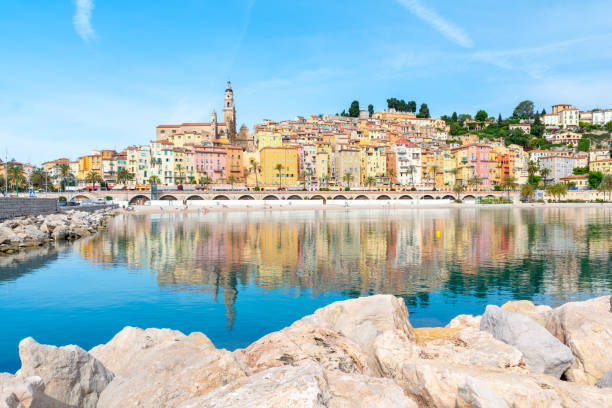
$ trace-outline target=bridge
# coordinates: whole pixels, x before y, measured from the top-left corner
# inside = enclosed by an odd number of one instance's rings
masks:
[[[332,200],[432,200],[447,199],[454,200],[458,197],[454,192],[442,191],[362,191],[356,190],[350,191],[246,191],[174,190],[159,190],[158,195],[158,200],[182,201],[203,200]],[[68,201],[75,200],[106,200],[109,196],[115,201],[127,202],[131,205],[140,205],[152,199],[149,191],[121,190],[114,190],[106,191],[46,193],[39,193],[38,197],[53,198],[65,197]],[[466,191],[460,195],[462,200],[473,200],[480,198],[506,197],[508,193],[497,191]],[[511,192],[510,197],[517,201],[519,192]]]

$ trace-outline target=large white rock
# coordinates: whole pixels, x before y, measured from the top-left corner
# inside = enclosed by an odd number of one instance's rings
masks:
[[[463,314],[457,316],[450,321],[445,327],[448,328],[472,328],[479,329],[482,316],[476,316]]]
[[[44,383],[44,393],[48,397],[45,407],[52,408],[78,407],[83,408],[95,408],[100,394],[113,379],[113,373],[108,370],[97,360],[80,347],[73,345],[58,347],[40,344],[30,337],[21,341],[19,345],[19,353],[22,365],[18,375],[24,377],[39,376]]]
[[[488,305],[483,316],[480,329],[491,333],[495,338],[513,346],[523,353],[525,363],[533,370],[559,378],[572,363],[574,358],[569,348],[564,345],[544,328],[530,318],[523,315],[506,311],[496,306]]]
[[[612,369],[612,314],[610,300],[610,295],[581,302],[571,302],[554,309],[546,327],[553,335],[570,348],[576,359],[566,373],[567,380],[593,385],[608,371]]]
[[[21,407],[25,408],[46,406],[47,400],[44,394],[45,387],[42,379],[37,376],[25,378],[6,373],[0,373],[0,408],[5,407]]]
[[[512,301],[508,302],[501,306],[502,309],[510,312],[517,313],[524,315],[530,318],[535,321],[542,326],[545,327],[548,320],[549,319],[553,309],[549,306],[545,305],[541,305],[535,306],[531,301],[527,300],[520,300],[518,301]]]
[[[15,232],[10,228],[6,226],[0,226],[0,245],[3,244],[7,244],[13,242],[17,242],[20,240],[19,239]]]
[[[175,407],[183,401],[200,396],[240,378],[244,378],[245,374],[232,353],[226,350],[215,348],[210,340],[203,333],[193,333],[187,336],[177,331],[166,329],[150,329],[144,330],[127,326],[107,344],[96,347],[89,352],[117,373],[116,377],[101,395],[98,404],[98,408],[159,407]]]

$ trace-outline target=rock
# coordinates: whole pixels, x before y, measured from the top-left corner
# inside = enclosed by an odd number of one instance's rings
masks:
[[[20,376],[16,376],[6,373],[0,373],[0,408],[4,405],[10,407],[21,407],[25,408],[34,407],[42,407],[47,400],[44,395],[44,391],[45,387],[42,379],[37,376],[25,378]]]
[[[187,336],[180,332],[167,329],[150,329],[144,330],[127,326],[107,344],[96,347],[89,352],[114,371],[117,376],[101,395],[98,404],[99,408],[118,407],[175,407],[182,402],[205,394],[228,383],[246,376],[233,354],[226,350],[215,348],[210,340],[203,333],[193,333]]]
[[[45,240],[48,238],[47,234],[41,231],[36,227],[33,225],[28,225],[23,228],[24,235],[25,234],[26,239],[37,240]]]
[[[68,237],[68,232],[64,226],[55,228],[52,234],[53,239],[57,241],[64,240]]]
[[[542,326],[545,327],[548,320],[551,314],[553,309],[549,306],[543,305],[535,306],[531,301],[525,300],[520,300],[518,301],[512,301],[508,302],[501,306],[502,309],[510,312],[517,313],[524,315],[532,319]]]
[[[458,332],[462,330],[461,328],[453,328],[431,327],[427,327],[421,328],[414,329],[415,339],[417,343],[424,343],[440,339],[447,340],[453,337]]]
[[[67,406],[73,407],[92,408],[96,407],[99,395],[113,379],[113,373],[106,369],[101,363],[78,346],[71,345],[59,348],[52,346],[39,344],[30,337],[21,341],[19,345],[19,353],[22,364],[19,374],[23,377],[39,376],[44,383],[44,394],[48,397],[49,403],[45,406],[50,408],[57,407],[63,408]]]
[[[12,242],[16,242],[19,241],[18,237],[12,229],[6,226],[0,226],[0,244],[8,244]]]
[[[559,378],[572,363],[574,359],[570,350],[535,321],[523,315],[506,311],[496,306],[488,305],[483,316],[480,329],[491,333],[495,338],[513,346],[523,353],[525,363],[533,370]]]
[[[253,343],[245,349],[236,351],[237,356],[250,374],[259,372],[266,369],[286,365],[299,365],[309,361],[316,361],[328,370],[336,370],[347,373],[364,373],[370,375],[378,375],[377,370],[357,344],[339,333],[328,328],[314,326],[303,321],[298,321],[291,326],[280,331],[267,335]]]
[[[479,329],[482,316],[477,316],[462,314],[464,315],[459,315],[452,319],[446,326],[448,328],[459,328],[463,329],[468,328],[472,328]]]
[[[612,370],[610,370],[600,378],[596,384],[597,387],[602,388],[612,388]]]
[[[481,382],[470,377],[463,384],[458,386],[458,394],[457,403],[458,407],[487,408],[509,408],[509,405],[496,393]]]
[[[610,310],[610,304],[609,295],[581,302],[571,302],[554,309],[546,327],[555,337],[570,348],[575,357],[574,362],[565,374],[568,380],[581,383],[594,385],[606,372],[612,369],[612,314]]]
[[[331,395],[322,366],[313,362],[308,362],[297,367],[287,366],[272,368],[243,379],[238,380],[198,398],[184,402],[178,407],[185,408],[214,408],[237,407],[278,408],[282,407],[301,408],[326,407]]]

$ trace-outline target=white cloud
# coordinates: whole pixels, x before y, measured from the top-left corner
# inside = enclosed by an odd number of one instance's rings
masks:
[[[91,19],[92,11],[94,7],[94,0],[76,0],[76,11],[73,19],[73,23],[76,31],[79,36],[85,41],[89,41],[95,37],[95,32],[91,25]]]
[[[437,13],[435,10],[429,8],[422,4],[420,0],[395,0],[400,4],[416,16],[432,26],[450,40],[463,47],[470,48],[473,46],[473,42],[467,33],[463,29],[448,21]]]

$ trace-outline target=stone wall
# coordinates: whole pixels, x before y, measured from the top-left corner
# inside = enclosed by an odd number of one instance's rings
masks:
[[[110,209],[118,208],[119,206],[115,204],[103,204],[99,205],[92,205],[74,206],[59,207],[61,211],[80,211],[84,212],[91,213],[95,212],[99,210]]]
[[[35,215],[54,213],[58,212],[58,203],[56,199],[50,198],[33,198],[25,197],[23,198],[0,198],[0,220],[8,219],[20,216],[31,215]]]

